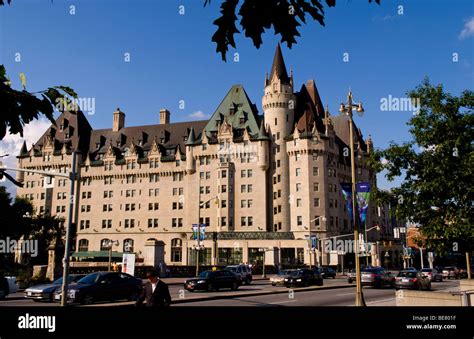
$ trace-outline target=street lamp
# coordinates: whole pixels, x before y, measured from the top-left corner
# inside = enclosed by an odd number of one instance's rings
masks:
[[[375,230],[380,231],[380,226],[377,225],[375,226],[365,230],[365,239],[366,245],[365,243],[366,260],[366,266],[368,266],[369,265],[368,260],[368,242],[367,233],[373,229],[377,229]]]
[[[353,96],[351,91],[348,92],[348,102],[345,104],[341,103],[339,111],[348,115],[349,119],[349,136],[351,160],[352,205],[354,229],[354,234],[355,248],[358,249],[359,237],[359,226],[356,199],[356,171],[354,149],[353,120],[353,108],[359,113],[363,113],[364,111],[362,103],[353,103]],[[364,301],[361,283],[360,268],[360,260],[358,254],[355,255],[356,273],[356,291],[355,306],[365,306],[365,301]]]
[[[196,242],[197,240],[197,244],[193,245],[193,247],[196,251],[196,276],[200,275],[199,274],[199,250],[200,250],[205,248],[200,239],[201,235],[201,220],[200,213],[203,206],[212,200],[215,200],[216,205],[217,204],[219,203],[219,196],[217,195],[199,204],[198,213],[198,220],[197,237]],[[199,190],[199,199],[201,194]],[[199,179],[199,187],[201,181]]]
[[[317,220],[321,219],[324,223],[326,221],[326,217],[324,216],[319,216],[309,221],[309,228],[308,226],[309,232],[309,239],[308,244],[309,250],[308,248],[309,256],[309,267],[311,270],[312,266],[312,258],[314,249],[312,247],[312,240],[311,235],[312,237],[311,227],[311,223],[316,221]],[[321,262],[320,265],[322,264]]]
[[[112,253],[113,245],[117,246],[119,245],[119,241],[117,240],[114,241],[110,239],[105,239],[104,241],[103,239],[102,245],[103,247],[108,248],[109,253],[108,270],[109,271],[111,271],[111,265]]]

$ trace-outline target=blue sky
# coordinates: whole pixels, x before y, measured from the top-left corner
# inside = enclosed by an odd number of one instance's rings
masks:
[[[261,99],[265,72],[269,71],[278,39],[271,29],[265,33],[263,46],[257,50],[249,39],[240,34],[236,36],[237,50],[231,49],[225,64],[210,39],[216,28],[212,23],[219,15],[220,0],[212,0],[210,6],[203,8],[204,0],[134,0],[69,1],[53,0],[13,0],[13,4],[0,9],[0,64],[4,64],[15,88],[20,88],[19,73],[26,73],[28,91],[37,91],[52,85],[67,85],[75,89],[79,96],[95,98],[95,114],[87,117],[94,128],[107,128],[111,126],[113,112],[117,106],[126,113],[126,126],[158,123],[160,108],[169,108],[172,122],[190,120],[193,113],[212,114],[232,84],[242,84],[261,112]],[[344,1],[338,0],[336,8],[326,8],[326,28],[312,21],[300,28],[301,36],[290,51],[284,44],[282,48],[287,67],[293,69],[296,90],[308,79],[315,79],[324,104],[336,115],[340,101],[344,101],[350,86],[356,100],[364,102],[366,112],[362,118],[355,117],[365,136],[370,133],[377,147],[386,147],[391,140],[401,142],[410,138],[406,124],[412,113],[408,111],[380,111],[380,100],[389,96],[404,97],[407,90],[413,89],[427,74],[433,83],[443,83],[446,89],[455,94],[474,87],[474,2],[470,0],[394,1],[382,0],[381,7],[363,0]],[[239,62],[232,62],[233,52],[239,52]],[[380,177],[379,182],[382,187],[392,186]],[[179,15],[179,5],[184,5],[185,15]],[[130,62],[124,62],[124,53],[130,53]],[[70,5],[75,5],[75,15],[70,15]],[[21,53],[21,62],[15,62],[16,53]],[[344,53],[349,53],[349,62],[343,62]],[[184,100],[185,109],[179,109],[179,100]],[[458,53],[458,62],[453,62],[453,53]],[[403,15],[398,13],[402,5]]]

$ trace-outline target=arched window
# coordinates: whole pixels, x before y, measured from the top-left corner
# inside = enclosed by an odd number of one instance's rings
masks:
[[[182,239],[176,238],[171,240],[171,262],[181,262],[182,260]]]
[[[123,245],[123,252],[134,252],[134,243],[133,239],[125,239]]]
[[[86,239],[81,239],[79,240],[79,244],[78,248],[79,247],[78,251],[81,252],[86,252],[88,251],[89,241]]]
[[[100,243],[100,251],[108,251],[109,249],[110,243],[110,239],[102,239]]]

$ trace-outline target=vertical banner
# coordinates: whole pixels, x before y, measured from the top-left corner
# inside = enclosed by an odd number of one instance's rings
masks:
[[[349,221],[353,219],[352,202],[352,188],[350,183],[340,183],[341,189],[346,205],[347,212],[349,217]]]
[[[202,241],[203,241],[205,237],[205,224],[201,224],[200,231],[200,237],[199,235],[200,245]]]
[[[198,224],[193,224],[192,227],[193,236],[193,240],[197,241],[198,237]]]
[[[366,218],[369,205],[370,191],[370,183],[366,182],[361,182],[363,183],[357,183],[356,186],[356,196],[358,212],[359,212],[360,226],[361,228],[365,226]]]
[[[122,272],[127,273],[133,276],[134,276],[135,268],[135,254],[133,253],[124,253],[123,255],[122,268]]]

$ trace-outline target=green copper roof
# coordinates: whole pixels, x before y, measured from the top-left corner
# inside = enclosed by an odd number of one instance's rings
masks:
[[[191,129],[187,140],[185,144],[186,145],[194,145],[196,143],[196,139],[194,131],[194,129],[191,125]]]
[[[265,126],[264,120],[263,118],[260,124],[260,129],[257,138],[259,140],[270,140],[270,139],[266,131]]]
[[[224,118],[233,129],[247,129],[250,135],[258,135],[259,129],[257,114],[257,110],[254,104],[252,104],[242,85],[234,85],[229,91],[224,98],[206,125],[205,130],[208,136],[213,132],[217,132],[219,128],[217,121],[223,122]]]

